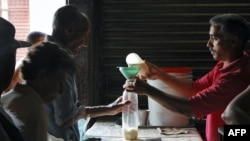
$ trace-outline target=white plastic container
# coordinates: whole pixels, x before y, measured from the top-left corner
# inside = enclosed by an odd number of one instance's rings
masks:
[[[149,97],[148,98],[148,106],[150,111],[149,118],[149,124],[152,126],[172,126],[179,127],[188,126],[189,124],[189,119],[186,117],[180,115],[169,110],[158,103]],[[164,67],[166,68],[162,68],[165,72],[180,78],[187,79],[192,79],[192,69],[187,67]],[[171,94],[177,96],[184,97],[167,85],[160,80],[147,80],[148,84],[149,84],[169,94]]]
[[[123,95],[123,100],[130,100],[132,103],[127,106],[123,108],[122,115],[122,131],[124,139],[129,140],[137,140],[138,134],[138,128],[139,124],[138,115],[138,98],[137,94],[130,92],[126,92],[128,91],[124,90]]]

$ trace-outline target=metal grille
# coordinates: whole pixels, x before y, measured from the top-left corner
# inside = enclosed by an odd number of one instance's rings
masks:
[[[161,67],[192,67],[193,71],[193,79],[199,78],[207,72],[214,66],[215,62],[212,57],[206,46],[208,39],[209,25],[208,21],[213,16],[222,13],[237,13],[243,16],[250,22],[250,2],[246,1],[230,0],[226,1],[218,0],[203,1],[195,0],[125,0],[97,0],[94,5],[95,14],[94,15],[94,38],[92,51],[94,55],[92,56],[93,70],[97,69],[97,72],[92,72],[92,86],[99,95],[100,103],[107,103],[113,101],[117,96],[122,95],[122,86],[125,80],[116,67],[119,66],[126,66],[125,59],[127,54],[134,52],[138,53],[142,58],[151,62]],[[140,106],[145,107],[147,100],[143,98]]]

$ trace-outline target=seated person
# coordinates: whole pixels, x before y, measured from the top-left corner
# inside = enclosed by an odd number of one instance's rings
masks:
[[[20,69],[22,76],[25,81],[25,84],[18,84],[14,87],[13,91],[9,91],[1,97],[1,102],[5,109],[10,110],[22,123],[20,124],[21,128],[21,132],[25,140],[26,141],[47,141],[48,125],[48,118],[47,113],[45,109],[45,104],[49,103],[61,93],[63,89],[63,83],[68,76],[74,74],[76,71],[76,67],[75,62],[72,56],[71,56],[56,44],[51,42],[42,42],[44,43],[37,44],[32,48],[24,59]]]

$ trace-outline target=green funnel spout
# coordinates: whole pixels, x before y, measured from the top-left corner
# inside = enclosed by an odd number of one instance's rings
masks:
[[[130,79],[135,78],[136,74],[140,71],[140,68],[137,66],[132,66],[128,67],[118,67],[120,71],[126,79]]]

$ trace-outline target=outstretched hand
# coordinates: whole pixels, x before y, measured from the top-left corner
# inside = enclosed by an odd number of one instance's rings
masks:
[[[158,74],[162,73],[163,72],[160,68],[153,64],[149,62],[145,61],[144,62],[141,66],[140,65],[141,71],[137,74],[137,78],[138,77],[143,80],[149,79],[152,80],[158,79]]]
[[[132,102],[128,100],[123,101],[122,98],[122,96],[119,97],[113,102],[108,105],[107,104],[107,108],[111,109],[109,111],[109,115],[115,115],[121,112],[122,112],[123,107],[124,107],[130,104]]]

